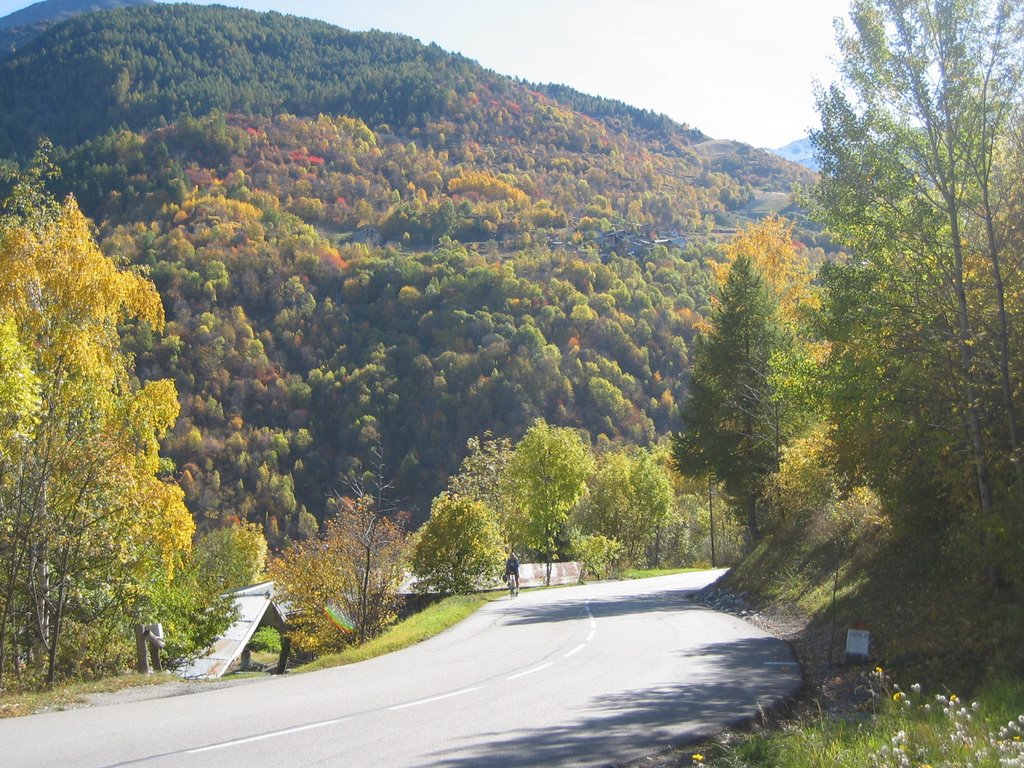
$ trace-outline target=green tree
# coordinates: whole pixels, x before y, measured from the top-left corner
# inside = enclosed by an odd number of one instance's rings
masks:
[[[740,255],[732,265],[707,331],[699,337],[694,356],[689,395],[680,409],[684,428],[672,437],[672,455],[675,468],[684,475],[715,475],[745,511],[748,533],[755,538],[759,535],[757,504],[764,494],[766,477],[777,468],[783,432],[779,404],[772,382],[771,357],[786,344],[778,318],[778,303],[747,255]]]
[[[630,501],[630,523],[627,529],[627,535],[622,539],[628,557],[635,563],[645,563],[654,566],[658,565],[659,553],[657,547],[659,533],[670,518],[674,499],[672,485],[662,460],[648,449],[638,449],[634,455],[629,480]]]
[[[508,467],[513,454],[511,442],[508,438],[496,438],[486,432],[482,438],[472,437],[467,442],[468,453],[463,460],[458,471],[448,482],[451,495],[475,500],[484,504],[493,519],[497,521],[504,541],[510,544],[514,537],[515,516]]]
[[[161,623],[164,634],[165,645],[160,654],[168,668],[180,667],[204,654],[237,617],[236,609],[230,596],[225,594],[216,582],[207,581],[197,562],[189,558],[170,579],[165,573],[156,574],[147,589],[145,598],[138,607],[138,618],[143,623]]]
[[[527,546],[541,553],[546,564],[546,583],[550,583],[550,574],[558,537],[566,535],[569,514],[586,490],[586,481],[591,473],[593,459],[589,448],[573,429],[550,426],[542,420],[537,420],[516,446],[508,468],[521,516],[518,522],[518,531]]]
[[[595,460],[595,473],[588,481],[588,492],[580,503],[576,517],[580,529],[584,534],[597,535],[618,542],[622,549],[620,555],[625,563],[636,566],[647,565],[651,554],[650,550],[659,530],[670,514],[673,498],[671,482],[665,470],[650,451],[643,449],[629,450],[610,450],[603,453]]]
[[[430,517],[418,532],[412,558],[413,571],[419,578],[421,587],[449,594],[463,594],[479,589],[482,584],[499,576],[504,561],[501,533],[488,509],[479,501],[443,493],[433,503]]]
[[[587,483],[587,492],[578,505],[575,516],[576,525],[584,535],[597,535],[620,542],[626,525],[625,520],[630,502],[628,480],[631,464],[628,453],[620,450],[607,450],[597,456],[594,464],[595,470]]]
[[[1020,239],[1008,226],[1007,158],[1013,155],[1010,139],[1021,94],[1021,8],[1017,4],[976,0],[931,1],[859,0],[850,11],[853,27],[840,33],[842,83],[818,95],[823,129],[812,136],[823,173],[815,194],[821,218],[853,252],[853,259],[824,271],[829,296],[823,326],[831,345],[831,399],[840,433],[859,439],[836,442],[849,468],[867,473],[875,486],[935,531],[952,522],[963,531],[981,530],[988,545],[1003,538],[1007,557],[1020,530],[1019,510],[1024,496],[1019,428],[1019,355],[1012,351],[1017,328],[1006,300],[1020,293],[1019,278],[1003,264]],[[949,506],[920,502],[938,496],[950,498]],[[996,551],[986,546],[989,565]]]
[[[576,558],[581,562],[582,568],[581,578],[606,578],[617,572],[622,565],[623,547],[618,541],[600,534],[586,534],[579,537],[574,543],[574,550]]]
[[[267,564],[268,546],[261,527],[253,523],[240,523],[216,529],[201,536],[195,544],[191,558],[198,568],[203,583],[212,585],[217,591],[224,591],[254,584],[263,576]]]

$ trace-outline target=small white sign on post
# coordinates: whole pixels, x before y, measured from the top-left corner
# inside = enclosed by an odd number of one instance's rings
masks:
[[[870,632],[865,629],[852,629],[848,629],[846,653],[847,657],[858,657],[866,659],[869,655],[870,637]]]

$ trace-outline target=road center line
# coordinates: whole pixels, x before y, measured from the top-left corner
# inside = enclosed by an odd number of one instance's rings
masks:
[[[575,654],[581,650],[585,647],[585,643],[577,646],[573,649],[565,654],[564,654],[563,658],[568,658]]]
[[[553,665],[553,662],[549,662],[539,666],[511,676],[507,677],[506,676],[506,680],[514,680],[540,671],[544,669]]]
[[[590,642],[594,637],[596,633],[596,629],[591,629],[586,639],[586,642]]]
[[[220,743],[198,748],[186,750],[185,754],[196,754],[263,740],[328,726],[353,719],[350,717],[346,717],[319,722],[245,738]]]
[[[429,703],[461,695],[480,690],[481,686],[477,686],[429,698],[389,707],[389,710],[397,710]]]

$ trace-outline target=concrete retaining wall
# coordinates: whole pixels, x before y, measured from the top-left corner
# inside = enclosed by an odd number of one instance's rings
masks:
[[[564,562],[562,563],[553,563],[551,573],[551,585],[577,584],[580,580],[581,566],[579,562]],[[520,587],[527,587],[543,586],[545,584],[546,568],[545,563],[525,563],[520,565]]]

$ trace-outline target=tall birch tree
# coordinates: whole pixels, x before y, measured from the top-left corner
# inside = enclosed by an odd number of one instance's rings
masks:
[[[174,424],[179,408],[173,383],[158,380],[140,385],[131,379],[131,359],[122,351],[118,325],[137,318],[159,329],[163,320],[162,306],[153,284],[137,273],[119,268],[95,243],[89,225],[72,198],[58,205],[42,191],[39,157],[34,169],[17,180],[0,220],[0,325],[2,410],[12,408],[2,427],[9,437],[0,454],[0,573],[4,578],[0,601],[0,686],[5,670],[31,668],[50,684],[91,654],[75,637],[93,635],[103,619],[120,615],[120,632],[129,633],[131,611],[154,580],[171,578],[181,553],[189,549],[194,526],[179,488],[158,476],[158,439]]]
[[[902,486],[940,494],[961,512],[959,524],[980,531],[989,544],[1012,527],[1019,528],[1022,507],[1021,442],[1018,423],[1020,366],[1012,352],[1016,328],[1007,307],[1006,248],[1013,235],[1005,215],[1006,186],[999,171],[1021,98],[1021,6],[1001,0],[857,0],[851,8],[851,26],[839,25],[842,82],[818,94],[822,129],[812,135],[822,173],[816,194],[820,217],[854,254],[852,260],[824,271],[830,297],[826,300],[825,325],[832,348],[834,402],[841,431],[877,437],[846,458],[875,472],[875,480],[897,491]]]

